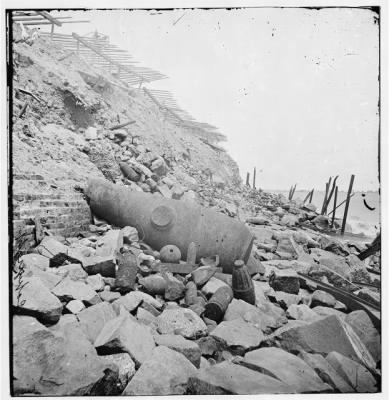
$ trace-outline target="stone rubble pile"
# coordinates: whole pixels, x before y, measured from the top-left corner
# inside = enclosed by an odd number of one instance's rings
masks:
[[[333,237],[298,225],[306,212],[292,203],[286,212],[285,202],[276,196],[262,194],[263,201],[283,210],[266,212],[269,207],[246,220],[256,238],[248,264],[255,291],[255,305],[233,298],[219,322],[205,316],[206,305],[218,289],[231,286],[231,275],[225,274],[211,256],[190,269],[179,253],[154,250],[140,240],[140,233],[133,227],[117,229],[96,218],[89,235],[69,238],[46,236],[32,252],[21,257],[14,267],[13,319],[14,371],[13,383],[16,394],[69,395],[118,395],[219,394],[374,392],[379,391],[381,350],[379,333],[365,310],[352,311],[329,293],[303,281],[298,272],[310,275],[334,286],[345,287],[356,277],[365,284],[377,282],[378,276],[368,271],[371,259],[362,263],[355,255],[355,243],[342,243]],[[371,286],[356,290],[363,298],[380,298],[378,290]]]

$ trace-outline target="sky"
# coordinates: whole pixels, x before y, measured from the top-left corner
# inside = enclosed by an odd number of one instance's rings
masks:
[[[64,25],[55,32],[86,34],[97,30],[110,36],[110,42],[130,52],[140,64],[162,72],[170,78],[149,84],[145,87],[171,91],[180,106],[198,120],[217,126],[228,140],[223,146],[238,164],[242,178],[255,167],[257,171],[257,186],[266,189],[287,189],[296,182],[299,189],[323,189],[330,176],[339,175],[339,189],[347,190],[351,174],[355,174],[354,190],[378,190],[379,68],[379,28],[373,12],[362,9],[341,8],[313,10],[301,8],[244,8],[229,10],[176,9],[172,11],[112,10],[65,12],[77,19],[89,19],[90,23]]]

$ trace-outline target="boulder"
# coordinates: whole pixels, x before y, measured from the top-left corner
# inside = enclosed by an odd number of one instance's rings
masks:
[[[22,277],[21,278],[13,281],[13,307],[16,313],[24,314],[34,316],[40,321],[44,323],[52,324],[57,322],[61,315],[63,307],[59,299],[51,293],[49,289],[45,286],[39,278],[33,277],[28,278]]]
[[[82,266],[87,273],[87,274],[91,275],[100,273],[104,277],[115,277],[115,266],[116,268],[115,258],[113,255],[103,256],[94,255],[89,257],[86,257],[81,260]]]
[[[281,349],[273,347],[259,349],[246,353],[240,364],[255,371],[263,373],[271,377],[279,380],[292,388],[292,393],[324,393],[333,392],[332,387],[322,381],[313,369],[300,358]]]
[[[115,353],[117,354],[104,355],[99,358],[108,365],[113,365],[113,368],[117,368],[120,382],[124,388],[127,384],[135,374],[136,370],[135,369],[135,364],[128,353]]]
[[[25,269],[29,269],[31,267],[35,267],[40,269],[44,271],[48,269],[50,266],[50,259],[46,257],[39,254],[29,253],[31,254],[22,255],[24,256],[20,257],[20,262],[23,263]]]
[[[85,307],[84,303],[80,300],[72,300],[66,304],[65,308],[73,314],[77,314],[81,312],[81,311],[85,309]]]
[[[158,185],[157,189],[162,195],[164,197],[168,199],[171,199],[172,197],[172,193],[168,186],[164,184],[160,184],[162,185]]]
[[[80,280],[81,281],[85,281],[85,280],[88,276],[87,272],[82,268],[81,264],[66,264],[68,265],[64,265],[57,268],[52,268],[52,271],[63,279],[64,278],[68,278],[73,280],[76,281]]]
[[[256,328],[252,325],[242,320],[233,320],[231,321],[225,321],[221,323],[212,331],[210,335],[221,342],[223,349],[228,349],[232,354],[242,355],[247,351],[258,347],[264,337],[262,331]]]
[[[254,325],[266,334],[279,327],[287,322],[284,311],[280,308],[275,306],[268,301],[262,303],[257,307],[245,302],[242,300],[233,299],[228,307],[224,317],[224,321],[231,321],[237,319],[245,321]]]
[[[168,168],[165,162],[162,158],[157,158],[159,159],[154,160],[151,165],[150,167],[151,171],[158,175],[160,177],[162,177],[167,174],[168,170]]]
[[[375,360],[381,360],[381,337],[379,333],[373,324],[370,318],[366,312],[362,310],[356,310],[345,316],[345,320],[354,330]]]
[[[201,318],[196,313],[189,309],[179,308],[175,308],[173,309],[166,309],[158,318],[158,331],[162,334],[178,334],[190,339],[194,339],[203,336],[207,334],[207,327]]]
[[[211,277],[205,285],[201,288],[201,292],[208,298],[209,298],[220,288],[226,286],[228,286],[225,282],[215,277]]]
[[[78,281],[74,281],[69,278],[65,278],[56,286],[52,289],[52,293],[56,296],[62,301],[67,302],[73,300],[80,300],[86,303],[86,305],[91,305],[99,303],[101,300],[97,293],[88,285],[82,282]]]
[[[373,393],[378,391],[376,380],[366,367],[355,361],[335,351],[333,351],[326,356],[326,360],[330,363],[340,377],[344,379],[349,385],[351,385],[356,392],[365,393]]]
[[[194,281],[197,286],[201,286],[207,283],[212,276],[217,272],[217,268],[209,266],[202,266],[194,270],[191,274],[192,280]]]
[[[77,317],[79,321],[81,327],[90,341],[94,344],[97,337],[100,333],[106,323],[111,320],[116,318],[117,316],[111,304],[104,302],[89,307],[78,313]]]
[[[137,260],[136,255],[130,252],[125,253],[117,255],[117,262],[118,264],[115,275],[115,287],[121,294],[125,294],[135,289],[136,277],[138,267],[137,266]]]
[[[316,320],[320,318],[310,307],[305,304],[293,304],[288,307],[286,314],[287,317],[294,320],[302,320],[307,322],[311,322]]]
[[[97,292],[102,292],[100,291],[104,290],[105,284],[104,280],[100,274],[95,274],[97,275],[92,275],[87,277],[86,279],[86,283],[94,290]]]
[[[165,346],[184,355],[196,368],[200,367],[201,352],[200,348],[197,343],[191,341],[184,338],[180,335],[155,335],[154,337],[155,343],[159,346]]]
[[[101,237],[98,243],[99,247],[96,250],[96,256],[105,257],[109,256],[114,257],[118,254],[123,246],[123,234],[122,230],[114,229],[116,230],[109,230],[105,235]]]
[[[269,295],[269,299],[277,303],[285,310],[286,310],[293,304],[298,304],[301,300],[300,296],[297,294],[291,294],[286,292],[280,291],[276,291],[275,290],[274,295]]]
[[[34,277],[40,279],[41,282],[50,290],[58,284],[63,278],[57,275],[57,274],[47,270],[43,270],[37,267],[31,265],[30,267],[26,269],[23,275],[25,277]],[[15,273],[14,275],[14,280],[15,278]]]
[[[45,257],[49,260],[49,267],[57,267],[63,265],[67,261],[71,263],[78,263],[79,260],[69,255],[70,251],[70,248],[52,237],[48,236],[42,240],[42,242],[34,249],[34,253],[39,254]]]
[[[278,394],[282,393],[286,394],[293,393],[293,389],[279,380],[262,373],[257,372],[242,366],[229,362],[225,361],[207,368],[202,368],[195,374],[190,377],[188,383],[188,393],[195,395],[222,395],[226,394],[247,395],[270,394]]]
[[[196,340],[196,342],[200,348],[202,356],[217,358],[218,354],[222,352],[223,347],[222,343],[211,336],[206,336]]]
[[[118,394],[115,385],[109,387],[110,390],[103,392],[97,389],[105,384],[107,365],[101,362],[94,348],[79,329],[75,329],[72,324],[63,325],[54,333],[37,322],[33,317],[14,317],[13,354],[13,391],[15,395],[28,394],[36,394],[46,396],[116,395]]]
[[[269,279],[269,283],[272,288],[277,291],[283,291],[292,294],[298,294],[300,287],[299,279],[299,275],[295,271],[291,269],[287,270],[280,270],[272,274]]]
[[[330,307],[334,307],[336,303],[336,299],[330,294],[324,291],[320,290],[316,290],[313,294],[311,300],[311,306],[312,308],[316,306]]]
[[[355,392],[351,385],[346,382],[337,372],[332,366],[322,355],[318,354],[312,354],[302,351],[299,355],[300,358],[313,369],[322,380],[324,382],[332,386],[336,392],[345,393],[351,393]]]
[[[309,353],[317,353],[325,355],[335,351],[358,362],[361,362],[371,369],[375,369],[375,362],[369,352],[349,325],[343,322],[339,317],[333,315],[305,325],[289,329],[274,336],[275,339],[283,349],[292,353],[296,354],[301,351],[305,351]]]
[[[126,311],[119,316],[106,322],[106,323],[96,339],[94,345],[100,354],[111,354],[119,352],[127,352],[134,361],[138,368],[151,354],[155,346],[155,343],[153,337],[147,327],[140,324],[131,316]]]
[[[324,235],[321,235],[319,241],[321,249],[331,252],[340,256],[345,257],[349,255],[350,253],[346,246],[340,241],[332,237]]]
[[[124,244],[130,244],[134,242],[138,242],[139,240],[138,232],[136,228],[135,227],[127,226],[123,228],[122,229],[123,240]]]
[[[139,369],[124,390],[123,395],[132,396],[151,395],[181,395],[187,392],[187,384],[189,377],[195,374],[197,370],[189,360],[178,352],[170,349],[164,346],[158,346],[152,352],[150,356]]]

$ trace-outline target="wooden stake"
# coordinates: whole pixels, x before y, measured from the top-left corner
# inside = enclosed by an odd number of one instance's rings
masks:
[[[256,169],[254,166],[253,177],[253,188],[255,191],[256,187]]]
[[[338,178],[338,176],[336,176],[333,182],[333,184],[332,188],[325,205],[324,209],[324,213],[322,214],[326,214],[327,213],[327,209],[329,205],[334,192],[335,191],[336,181]]]
[[[355,175],[351,175],[351,177],[348,192],[346,200],[346,202],[344,214],[342,226],[341,230],[341,234],[343,235],[345,231],[346,225],[347,217],[349,206],[350,201],[351,197],[351,193],[354,181]]]
[[[247,171],[246,180],[246,186],[250,186],[249,181],[250,177],[250,173],[248,172]]]
[[[325,214],[324,213],[325,206],[327,202],[328,194],[331,183],[332,178],[330,177],[329,181],[326,183],[326,187],[325,196],[323,200],[321,212],[321,215]]]
[[[334,224],[336,211],[337,199],[338,190],[338,186],[336,186],[335,191],[333,207],[333,212],[331,224],[331,228],[333,228]]]
[[[312,203],[313,199],[314,189],[312,189],[309,202]]]

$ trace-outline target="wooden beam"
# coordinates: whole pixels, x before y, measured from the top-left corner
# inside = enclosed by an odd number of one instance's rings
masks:
[[[355,175],[351,175],[348,192],[347,195],[345,208],[342,225],[341,232],[342,236],[345,232],[346,224],[348,212],[352,189],[354,181]]]
[[[141,79],[144,79],[143,77],[135,73],[131,70],[126,67],[121,66],[120,63],[119,63],[104,55],[98,50],[84,41],[78,34],[74,33],[72,33],[72,36],[75,38],[85,46],[89,48],[95,52],[103,58],[109,61],[113,64],[118,66],[122,68],[126,71],[130,73],[132,73],[137,76]],[[149,80],[145,79],[148,82],[150,82]]]
[[[35,12],[48,20],[52,23],[58,26],[62,26],[62,23],[55,18],[51,16],[48,12],[44,11],[37,11]]]

